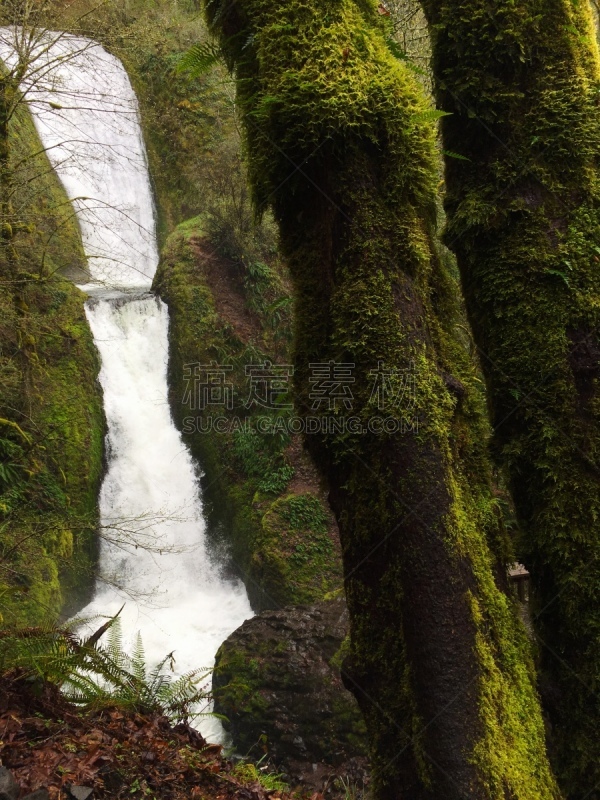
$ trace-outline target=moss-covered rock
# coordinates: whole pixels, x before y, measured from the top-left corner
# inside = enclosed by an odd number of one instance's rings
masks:
[[[366,732],[363,720],[353,695],[343,687],[338,655],[348,631],[348,615],[344,600],[338,599],[304,607],[286,608],[279,611],[266,611],[246,622],[228,638],[218,651],[213,679],[215,710],[227,717],[226,725],[239,752],[248,753],[255,759],[264,748],[277,769],[286,772],[292,782],[311,786],[318,792],[332,783],[334,776],[363,778],[366,765]]]
[[[204,221],[197,218],[181,225],[167,241],[154,283],[170,310],[170,352],[169,377],[173,415],[203,471],[203,494],[212,528],[222,531],[235,565],[245,581],[252,604],[258,609],[314,602],[341,585],[341,563],[337,527],[309,456],[303,451],[297,435],[271,432],[259,423],[281,421],[280,411],[255,405],[248,408],[249,386],[246,367],[271,361],[285,366],[290,316],[271,316],[288,296],[276,260],[261,265],[262,283],[252,275],[250,282],[243,266],[218,254],[203,230]],[[233,394],[230,408],[223,404],[198,408],[188,394],[194,365],[232,368],[224,374]]]

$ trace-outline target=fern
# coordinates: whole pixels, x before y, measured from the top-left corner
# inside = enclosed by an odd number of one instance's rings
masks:
[[[187,50],[179,59],[176,66],[177,73],[187,72],[191,77],[196,78],[208,73],[212,68],[223,61],[222,51],[216,43],[208,42],[195,44]]]
[[[146,678],[145,655],[141,635],[138,631],[136,639],[136,643],[131,660],[131,669],[132,675],[138,683],[143,683]]]
[[[0,437],[0,491],[5,491],[17,484],[23,479],[25,472],[23,464],[18,461],[23,455],[23,450],[21,446],[6,438]]]
[[[131,657],[124,650],[119,616],[115,615],[87,640],[82,640],[67,628],[34,628],[15,631],[0,631],[0,674],[16,669],[41,682],[51,682],[59,686],[67,699],[83,709],[99,709],[111,706],[146,714],[156,713],[165,715],[173,722],[188,722],[191,718],[206,714],[196,710],[201,704],[205,706],[210,695],[203,684],[211,670],[193,670],[173,681],[174,658],[172,652],[148,672],[142,640],[139,634]],[[101,645],[98,640],[108,630],[109,636],[106,645]]]
[[[427,77],[427,73],[422,69],[412,62],[408,55],[392,37],[385,39],[389,49],[393,56],[399,60],[403,61],[407,68],[416,74],[423,77]]]
[[[0,463],[0,489],[5,489],[10,487],[18,482],[20,478],[19,469],[20,465],[12,463]]]

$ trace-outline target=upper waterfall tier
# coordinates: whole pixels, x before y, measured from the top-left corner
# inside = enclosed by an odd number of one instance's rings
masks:
[[[109,288],[134,289],[150,286],[158,261],[153,200],[148,174],[146,155],[140,127],[137,98],[121,62],[94,42],[62,33],[43,33],[15,28],[2,28],[0,32],[0,57],[13,72],[22,64],[26,66],[21,86],[42,142],[48,156],[76,209],[93,284]]]

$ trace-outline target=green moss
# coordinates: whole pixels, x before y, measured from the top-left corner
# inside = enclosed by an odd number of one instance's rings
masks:
[[[14,119],[10,133],[12,163],[23,162],[15,180],[15,197],[28,229],[13,239],[20,272],[16,277],[6,259],[4,249],[0,253],[0,271],[4,284],[0,292],[0,516],[0,580],[5,588],[0,601],[4,624],[33,624],[56,619],[65,602],[76,603],[92,586],[97,516],[97,493],[102,470],[104,425],[98,377],[99,362],[83,309],[84,296],[64,275],[84,275],[85,260],[78,227],[64,191],[49,165],[27,111],[22,106]]]
[[[443,119],[444,146],[471,159],[460,163],[449,158],[446,170],[448,223],[447,240],[456,252],[475,338],[482,353],[495,429],[493,446],[498,465],[507,474],[521,531],[518,554],[531,571],[533,623],[539,640],[540,685],[551,725],[550,750],[565,793],[571,798],[594,797],[600,777],[600,753],[597,734],[600,706],[593,689],[599,679],[600,645],[596,591],[599,582],[598,411],[599,354],[597,289],[600,279],[600,204],[598,163],[600,158],[599,63],[589,4],[562,0],[509,3],[490,15],[487,2],[423,1],[431,22],[439,106],[453,114]]]
[[[316,599],[320,599],[340,584],[339,557],[331,534],[328,516],[320,499],[313,494],[302,494],[284,495],[269,505],[261,520],[261,529],[256,539],[256,552],[253,559],[251,574],[264,583],[266,593],[280,605],[293,604],[308,604]]]
[[[328,481],[341,533],[351,625],[351,652],[344,662],[345,680],[358,698],[370,735],[375,797],[412,797],[551,798],[558,795],[546,758],[543,727],[528,644],[512,604],[501,589],[507,546],[492,491],[486,446],[489,437],[479,379],[458,332],[463,322],[456,300],[458,292],[448,260],[435,246],[436,132],[411,72],[387,51],[378,3],[337,0],[326,5],[308,0],[277,4],[264,0],[240,0],[234,4],[207,2],[207,13],[235,71],[256,203],[272,205],[297,293],[295,379],[298,407],[312,414],[308,364],[331,361],[354,364],[353,415],[366,425],[377,414],[372,377],[381,362],[392,371],[391,388],[399,389],[412,373],[417,387],[409,405],[391,403],[384,412],[401,426],[399,435],[348,432],[306,438]]]
[[[248,717],[252,719],[260,719],[261,714],[268,708],[268,701],[260,690],[263,689],[260,663],[255,659],[248,659],[245,652],[236,650],[230,646],[224,645],[218,651],[215,658],[215,674],[219,705],[235,711],[236,716]]]
[[[53,172],[45,154],[26,105],[21,104],[11,121],[9,136],[10,148],[10,162],[14,172],[13,176],[15,199],[14,205],[18,208],[19,222],[30,229],[14,239],[17,254],[20,258],[26,271],[43,278],[58,275],[81,278],[85,276],[86,262],[77,221],[72,207],[60,182]],[[60,301],[60,289],[56,288],[52,296],[55,303]]]

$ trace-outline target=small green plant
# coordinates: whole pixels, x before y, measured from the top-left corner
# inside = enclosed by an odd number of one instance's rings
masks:
[[[147,667],[141,634],[137,634],[136,644],[131,657],[123,648],[119,618],[115,618],[110,627],[110,638],[106,648],[96,650],[112,669],[105,674],[98,671],[94,665],[81,667],[75,670],[65,683],[63,692],[71,702],[86,707],[97,707],[116,705],[127,710],[134,710],[140,713],[162,713],[173,722],[188,722],[191,718],[207,714],[196,710],[199,705],[206,706],[210,694],[203,684],[211,670],[192,670],[177,679],[173,679],[174,662],[173,653],[168,653],[152,670]],[[117,681],[112,677],[117,674]]]
[[[22,463],[23,453],[23,448],[19,445],[7,438],[0,437],[0,493],[6,491],[17,484],[22,481],[25,475],[25,471]]]
[[[279,468],[266,473],[258,485],[260,492],[278,494],[284,491],[289,482],[293,476],[295,471],[291,465],[284,465]]]
[[[284,444],[270,435],[270,439],[261,435],[253,428],[242,429],[236,430],[233,435],[233,443],[234,453],[240,464],[249,477],[258,479],[257,487],[261,492],[277,494],[281,493],[294,475],[294,468],[284,462],[281,452],[277,452],[278,447]]]
[[[187,72],[190,77],[197,78],[205,74],[215,67],[218,63],[224,63],[223,57],[220,46],[213,41],[195,44],[179,57],[176,63],[176,72],[180,73]]]
[[[265,262],[258,260],[253,260],[246,264],[244,279],[244,284],[248,299],[248,304],[251,309],[259,313],[266,313],[272,304],[269,299],[278,285],[278,280],[277,276],[274,272]]]
[[[326,532],[327,528],[327,517],[322,504],[318,497],[311,494],[304,494],[293,497],[290,497],[281,511],[282,518],[287,521],[292,529],[299,530],[311,530],[318,533]]]
[[[240,781],[244,783],[254,783],[258,782],[266,791],[277,791],[281,792],[289,789],[288,785],[282,778],[282,774],[278,774],[267,771],[266,767],[261,768],[256,764],[244,761],[237,764],[233,771],[233,775]]]
[[[340,786],[344,793],[344,800],[366,800],[367,794],[364,782],[361,788],[357,783],[352,782],[349,777],[340,776],[335,782],[339,782]]]

